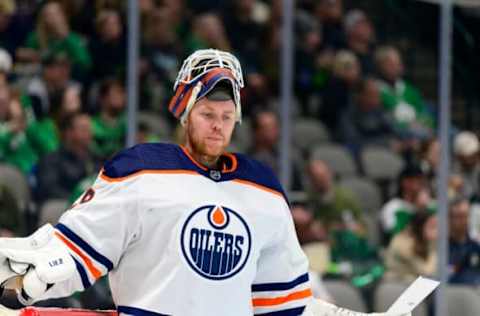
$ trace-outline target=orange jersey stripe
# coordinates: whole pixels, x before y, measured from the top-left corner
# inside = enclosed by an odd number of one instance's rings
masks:
[[[312,292],[311,289],[307,289],[300,291],[291,293],[285,296],[278,297],[272,298],[256,298],[252,299],[252,303],[254,307],[263,307],[274,306],[286,303],[291,301],[303,299],[312,296]]]
[[[63,241],[66,245],[68,247],[78,255],[79,255],[84,262],[88,269],[94,277],[96,279],[100,278],[102,274],[101,273],[93,264],[91,260],[86,256],[71,242],[64,237],[64,236],[57,232],[55,232],[55,235]]]
[[[238,163],[236,158],[233,154],[225,152],[221,155],[227,157],[231,160],[232,164],[231,168],[227,169],[225,165],[224,167],[223,165],[222,172],[227,173],[234,172],[237,168]],[[180,146],[184,153],[196,166],[205,171],[208,171],[208,169],[193,158],[185,146],[181,145]]]
[[[251,186],[258,189],[274,194],[282,198],[284,198],[283,194],[280,192],[269,188],[251,181],[238,179],[235,179],[231,181],[241,184]]]
[[[231,160],[232,164],[231,168],[227,169],[225,164],[222,171],[222,172],[227,173],[233,172],[237,169],[237,165],[238,165],[237,161],[236,156],[230,153],[224,153],[223,155],[227,157]]]
[[[205,171],[209,171],[207,170],[209,169],[202,165],[193,158],[188,151],[183,145],[180,145],[180,146],[184,153],[196,166]]]
[[[177,170],[142,170],[134,173],[127,176],[117,178],[113,178],[109,177],[103,173],[103,170],[100,174],[100,178],[108,182],[121,182],[128,179],[144,174],[183,174],[198,175],[198,173],[194,171],[188,170],[183,170],[179,169]]]

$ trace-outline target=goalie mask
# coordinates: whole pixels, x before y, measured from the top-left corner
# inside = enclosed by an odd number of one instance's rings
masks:
[[[232,96],[236,109],[235,118],[237,122],[241,122],[241,113],[240,90],[244,85],[241,67],[239,62],[236,57],[227,52],[213,49],[205,49],[203,50],[198,50],[189,56],[184,62],[180,70],[174,85],[174,95],[171,100],[169,106],[169,111],[184,124],[192,108],[196,101],[206,96],[215,89],[219,88],[222,92],[217,94],[216,99],[226,92]]]

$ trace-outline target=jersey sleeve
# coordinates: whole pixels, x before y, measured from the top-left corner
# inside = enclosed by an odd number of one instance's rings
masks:
[[[252,291],[252,303],[255,315],[273,315],[277,316],[292,315],[301,315],[312,296],[308,273],[308,261],[299,244],[294,227],[293,221],[287,203],[285,203],[285,218],[283,227],[278,230],[276,237],[272,241],[270,245],[261,251],[260,255],[255,279],[251,289]]]
[[[64,213],[56,226],[55,234],[68,248],[77,268],[77,274],[73,279],[54,285],[46,294],[47,298],[66,296],[76,291],[83,290],[91,286],[98,279],[116,267],[125,251],[138,239],[141,232],[141,226],[138,212],[136,186],[139,177],[118,177],[110,167],[108,174],[114,174],[114,177],[108,176],[105,170],[100,173],[92,187],[85,192],[73,205],[71,209]]]

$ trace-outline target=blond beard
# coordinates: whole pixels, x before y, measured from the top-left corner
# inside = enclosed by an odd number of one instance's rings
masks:
[[[228,141],[222,146],[217,151],[213,153],[209,153],[209,151],[206,144],[195,137],[196,133],[194,127],[187,123],[185,133],[185,140],[187,145],[190,145],[192,152],[192,156],[201,163],[209,167],[216,167],[216,164],[221,155],[223,154],[228,146]]]

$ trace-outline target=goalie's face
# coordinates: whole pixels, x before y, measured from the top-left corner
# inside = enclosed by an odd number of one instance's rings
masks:
[[[230,142],[235,124],[235,105],[232,100],[218,101],[210,100],[207,98],[201,98],[194,106],[189,114],[188,118],[185,123],[186,137],[186,145],[193,156],[202,162],[216,161],[221,154],[224,153]]]

